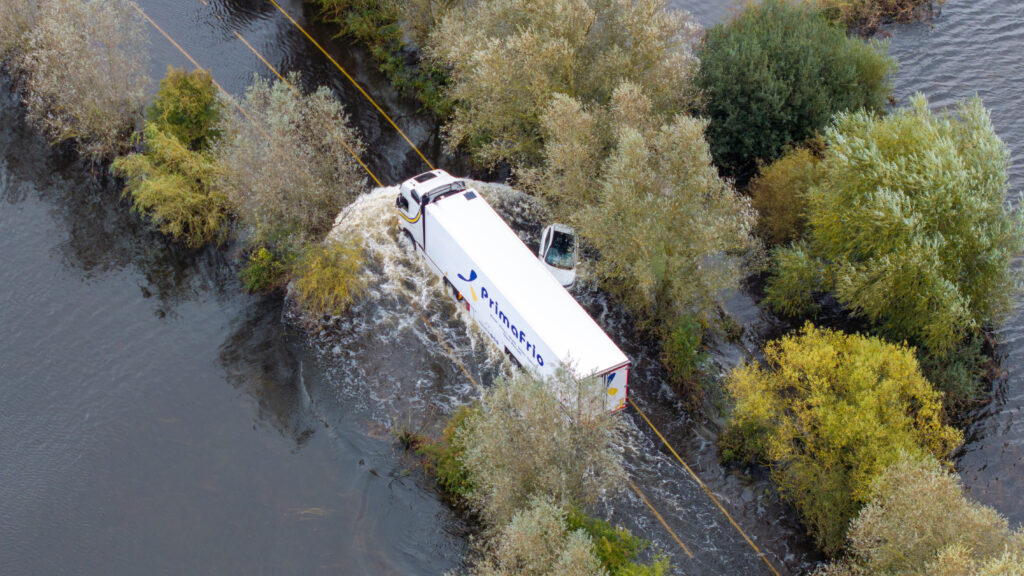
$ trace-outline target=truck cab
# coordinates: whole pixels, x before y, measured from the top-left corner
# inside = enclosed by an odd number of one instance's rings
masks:
[[[423,211],[429,203],[449,195],[461,192],[467,187],[464,180],[455,178],[443,170],[432,170],[409,179],[401,185],[395,203],[402,221],[401,226],[416,248],[424,249],[425,238],[426,220],[423,216]]]

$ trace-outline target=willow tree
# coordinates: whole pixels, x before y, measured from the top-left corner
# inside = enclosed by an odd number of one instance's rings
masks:
[[[1010,266],[1024,247],[1024,221],[1007,206],[1009,152],[992,128],[988,113],[977,96],[961,103],[954,112],[932,114],[923,95],[914,96],[911,107],[883,117],[866,111],[840,115],[826,134],[827,149],[820,166],[821,181],[808,192],[808,231],[806,243],[778,253],[777,262],[814,262],[819,274],[807,274],[807,266],[778,267],[768,290],[770,301],[803,301],[812,288],[832,292],[851,313],[868,319],[878,332],[896,341],[907,341],[940,356],[951,352],[969,335],[996,320],[1010,308],[1018,276]]]
[[[247,115],[226,115],[220,126],[223,134],[213,151],[220,164],[218,185],[235,207],[245,230],[249,231],[253,243],[278,247],[280,251],[296,253],[302,244],[321,240],[330,228],[340,210],[365,187],[365,174],[348,150],[362,153],[363,145],[342,107],[325,86],[309,94],[300,92],[301,78],[293,72],[286,82],[276,81],[272,83],[257,77],[249,88],[240,104]]]
[[[465,146],[481,164],[488,165],[503,160],[522,166],[539,163],[543,144],[540,115],[555,93],[577,99],[584,104],[607,104],[615,88],[626,80],[642,86],[658,110],[683,110],[694,102],[695,92],[690,81],[694,60],[691,49],[700,28],[686,13],[666,9],[664,0],[552,0],[544,3],[527,0],[484,0],[447,13],[428,41],[430,56],[448,66],[452,73],[450,96],[455,100],[455,113],[446,129],[452,146]]]
[[[557,217],[574,223],[601,255],[596,264],[601,280],[641,317],[663,320],[686,314],[710,315],[722,292],[734,288],[746,273],[744,265],[760,248],[752,233],[755,217],[748,200],[737,194],[730,184],[719,177],[703,135],[707,122],[687,115],[663,117],[655,112],[656,105],[639,86],[627,82],[616,89],[607,106],[585,106],[581,101],[564,96],[556,97],[545,109],[541,118],[545,143],[541,167],[521,174],[530,187],[547,199]]]

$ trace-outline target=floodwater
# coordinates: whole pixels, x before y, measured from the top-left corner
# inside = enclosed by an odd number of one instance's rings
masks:
[[[95,184],[71,161],[48,148],[20,119],[22,113],[3,85],[0,94],[0,287],[0,537],[0,565],[4,574],[267,573],[382,574],[439,574],[458,567],[466,548],[461,522],[438,499],[416,468],[391,441],[391,427],[435,433],[453,409],[478,395],[458,363],[485,386],[507,369],[471,323],[448,301],[421,262],[396,242],[388,189],[367,194],[341,216],[334,235],[362,234],[371,254],[367,277],[371,288],[352,310],[313,335],[301,330],[278,300],[246,296],[226,265],[232,249],[187,255],[145,229],[110,185]],[[282,71],[302,70],[308,85],[329,84],[343,101],[368,146],[368,163],[387,185],[426,168],[388,124],[267,0],[194,0],[173,3],[145,0],[139,4],[234,95],[266,69],[233,34],[238,31]],[[992,111],[997,130],[1018,157],[1024,144],[1024,121],[1012,111],[1024,87],[1024,8],[993,0],[950,0],[935,23],[892,27],[891,50],[902,66],[895,83],[900,101],[918,89],[940,106],[978,90]],[[585,284],[575,294],[635,361],[632,394],[782,573],[803,573],[817,560],[790,511],[778,503],[768,481],[718,466],[713,422],[684,410],[634,334],[628,316]],[[633,493],[608,496],[596,511],[633,530],[670,556],[680,574],[769,574],[765,566],[702,491],[660,446],[637,415],[627,411],[625,452],[629,473],[695,556],[688,558]],[[1021,523],[1024,515],[1019,499],[1024,448],[1021,317],[1018,312],[998,333],[1008,375],[972,432],[959,466],[973,495]],[[415,103],[394,94],[359,49],[333,43],[331,50],[431,159],[446,167],[435,125],[417,112]],[[728,306],[746,330],[742,343],[716,346],[715,360],[725,367],[754,350],[775,322],[741,293]],[[536,234],[537,206],[501,185],[486,190],[489,199],[526,239]],[[158,79],[167,65],[188,66],[174,47],[152,30],[152,75]],[[707,26],[725,16],[729,3],[676,0]],[[306,24],[310,13],[296,0],[280,4]],[[1012,176],[1014,191],[1024,188],[1020,161]],[[330,33],[313,25],[312,34],[327,43]]]

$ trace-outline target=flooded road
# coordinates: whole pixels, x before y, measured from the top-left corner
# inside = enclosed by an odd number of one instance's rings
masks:
[[[0,113],[0,310],[0,553],[4,574],[269,573],[378,574],[439,574],[458,566],[466,547],[458,519],[443,506],[391,440],[389,427],[436,433],[452,409],[477,395],[455,361],[486,385],[505,369],[480,334],[443,296],[438,283],[395,239],[388,190],[367,194],[345,214],[336,233],[362,233],[372,254],[366,274],[372,288],[351,312],[312,336],[296,328],[279,302],[244,295],[229,267],[230,250],[184,255],[139,223],[111,187],[97,186],[78,168],[54,153],[27,127],[4,85]],[[233,32],[238,31],[281,71],[302,70],[309,86],[325,83],[333,87],[367,143],[368,163],[387,185],[424,169],[420,159],[364,99],[268,1],[194,0],[172,3],[148,0],[139,4],[231,92],[240,95],[254,74],[270,74]],[[933,25],[891,26],[891,51],[901,64],[895,85],[899,102],[918,89],[942,106],[978,90],[992,112],[997,131],[1014,151],[1013,190],[1024,190],[1024,122],[1015,109],[1024,90],[1024,8],[993,0],[951,0]],[[768,482],[717,465],[714,423],[687,413],[664,383],[664,373],[633,333],[629,317],[586,284],[575,294],[635,362],[632,394],[782,573],[804,573],[816,559],[792,513],[778,503]],[[634,494],[622,494],[603,502],[600,512],[653,542],[685,574],[768,574],[767,568],[634,413],[629,411],[624,450],[631,475],[695,555],[685,556]],[[1024,462],[1024,315],[1017,313],[998,334],[1008,376],[976,425],[959,466],[973,495],[1021,523]],[[435,125],[408,99],[396,96],[360,50],[332,44],[332,54],[355,75],[433,162],[446,167]],[[736,296],[729,309],[747,329],[742,343],[715,348],[716,361],[725,367],[755,348],[775,324],[744,295]],[[486,191],[489,199],[525,235],[536,215],[531,200],[501,186]],[[151,29],[152,76],[159,79],[167,65],[188,66],[176,49]],[[729,3],[676,0],[707,26],[725,16]],[[281,5],[308,26],[310,10],[294,0]],[[330,32],[310,25],[317,39],[327,43]]]

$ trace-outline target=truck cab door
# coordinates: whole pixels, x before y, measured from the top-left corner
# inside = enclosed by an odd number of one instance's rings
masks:
[[[409,236],[416,246],[423,247],[423,208],[420,197],[414,189],[409,191],[400,191],[396,199],[396,207],[399,213],[401,220],[401,227]]]

